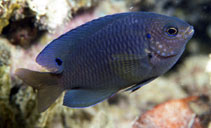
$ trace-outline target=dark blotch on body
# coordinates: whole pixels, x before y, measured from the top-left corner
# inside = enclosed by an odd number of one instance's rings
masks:
[[[55,60],[58,66],[61,66],[63,62],[62,61],[61,59],[57,58]]]

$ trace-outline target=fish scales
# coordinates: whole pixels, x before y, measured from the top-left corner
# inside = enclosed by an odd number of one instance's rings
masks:
[[[111,31],[112,26],[108,26],[109,29],[102,30],[95,34],[93,38],[92,36],[85,42],[84,43],[84,47],[81,47],[81,50],[75,50],[81,53],[80,58],[81,57],[83,61],[71,60],[67,61],[72,63],[69,63],[68,64],[74,63],[79,64],[83,64],[81,71],[79,71],[75,69],[74,70],[74,65],[73,68],[69,68],[67,72],[67,73],[71,73],[75,70],[79,73],[80,73],[77,79],[73,79],[70,83],[69,81],[67,82],[72,84],[70,85],[77,85],[75,86],[81,85],[81,86],[89,84],[92,82],[93,83],[89,86],[92,86],[92,84],[97,86],[102,85],[97,82],[98,81],[102,82],[103,79],[99,76],[105,76],[104,73],[109,76],[113,77],[116,73],[111,74],[111,72],[106,73],[102,70],[106,69],[110,69],[109,61],[110,53],[122,54],[123,53],[118,51],[124,51],[123,55],[124,54],[128,54],[130,51],[134,51],[134,55],[135,53],[132,43],[126,41],[131,40],[137,40],[137,39],[133,37],[132,30],[130,30],[134,28],[128,27],[127,29],[127,25],[125,28],[114,29],[119,31],[108,32],[105,31]],[[101,36],[97,36],[104,34],[102,33],[107,33],[107,34],[103,39],[105,41],[101,42],[101,40],[102,40]],[[111,24],[109,25],[117,26],[121,26],[118,22],[115,24]],[[112,45],[113,40],[119,40],[117,41],[119,42]],[[112,38],[113,34],[117,35],[117,39],[116,38]],[[124,36],[126,32],[130,35],[128,36]],[[89,81],[86,83],[77,83],[79,82],[83,82],[85,81]],[[120,49],[115,49],[113,48],[117,47]],[[101,47],[102,45],[101,46],[102,42],[104,47]],[[98,61],[97,62],[93,64],[94,61]],[[125,44],[127,46],[125,46],[121,44]],[[87,74],[92,74],[92,76],[91,76]],[[90,76],[91,78],[87,77],[85,76]],[[128,19],[127,21],[124,22],[128,22]],[[136,44],[133,45],[137,46]],[[121,31],[120,32],[120,33],[117,32]],[[136,41],[133,42],[136,43]],[[95,69],[92,68],[96,67],[95,68]],[[88,50],[91,49],[93,50]],[[101,50],[100,52],[98,51]],[[81,80],[76,80],[79,79]]]

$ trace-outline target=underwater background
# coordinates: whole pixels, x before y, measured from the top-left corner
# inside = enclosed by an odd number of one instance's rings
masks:
[[[95,128],[184,128],[211,128],[211,14],[211,0],[116,0],[0,0],[0,128]],[[26,68],[34,70],[46,71],[35,62],[35,58],[42,49],[51,41],[67,31],[91,20],[105,15],[129,11],[145,11],[158,13],[171,16],[175,16],[185,21],[194,26],[195,32],[193,37],[187,45],[185,51],[180,59],[177,63],[169,72],[143,87],[133,93],[123,92],[93,107],[82,109],[76,109],[68,108],[62,105],[63,95],[44,113],[38,113],[36,107],[36,91],[30,87],[24,86],[23,82],[14,75],[14,71],[18,68]]]

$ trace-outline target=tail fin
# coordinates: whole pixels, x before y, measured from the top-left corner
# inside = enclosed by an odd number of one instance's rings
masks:
[[[45,111],[56,99],[60,96],[64,89],[60,86],[58,84],[58,78],[54,75],[50,73],[46,72],[38,72],[20,68],[16,70],[15,74],[27,84],[38,90],[37,98],[38,106],[38,111],[41,112]]]

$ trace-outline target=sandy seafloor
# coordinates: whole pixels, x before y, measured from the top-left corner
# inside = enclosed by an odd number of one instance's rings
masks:
[[[136,0],[132,1],[128,0],[104,0],[100,1],[96,0],[39,0],[1,0],[0,3],[0,92],[0,128],[41,128],[45,127],[50,128],[130,128],[138,117],[155,106],[163,103],[169,100],[184,98],[192,96],[199,96],[203,98],[190,104],[194,114],[199,118],[202,127],[211,128],[211,54],[211,25],[211,0],[194,0],[190,2],[186,0],[177,0],[173,1],[169,0]],[[39,114],[36,109],[36,91],[29,87],[24,86],[21,80],[14,76],[14,70],[21,67],[34,70],[47,71],[35,63],[35,58],[40,51],[45,47],[45,45],[63,33],[84,23],[98,17],[110,14],[129,11],[150,11],[172,16],[176,16],[186,21],[194,26],[195,30],[195,34],[188,44],[184,53],[176,65],[167,73],[133,93],[125,92],[119,94],[104,102],[93,107],[82,109],[73,109],[62,106],[62,95],[45,113]]]

